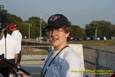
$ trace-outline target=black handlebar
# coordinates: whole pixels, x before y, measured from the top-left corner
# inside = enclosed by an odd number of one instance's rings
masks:
[[[19,69],[15,64],[14,64],[9,61],[5,58],[4,59],[4,54],[0,55],[0,57],[1,61],[2,60],[7,64],[9,64],[7,65],[17,70],[18,71],[20,71],[24,73],[29,76],[31,76],[31,74],[25,70],[20,67]]]

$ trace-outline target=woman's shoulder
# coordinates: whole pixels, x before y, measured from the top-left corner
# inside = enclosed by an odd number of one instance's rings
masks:
[[[80,56],[75,52],[77,51],[73,50],[69,45],[68,47],[64,49],[61,56],[63,56],[63,58],[72,58],[70,59],[75,58],[80,58]]]

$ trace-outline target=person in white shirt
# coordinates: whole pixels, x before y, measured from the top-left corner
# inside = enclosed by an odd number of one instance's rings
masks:
[[[20,51],[20,49],[17,44],[18,44],[18,42],[12,38],[10,34],[7,33],[7,31],[6,27],[2,27],[2,25],[0,25],[0,55],[4,54],[4,58],[11,62],[11,63],[15,64],[15,60],[16,54],[20,53],[17,51]],[[9,73],[10,75],[11,70],[7,63],[4,62],[4,60],[0,59],[0,73],[2,73],[4,77],[9,77]]]
[[[12,23],[8,24],[8,31],[11,32],[12,39],[13,38],[19,43],[17,44],[20,50],[21,50],[22,37],[22,35],[20,31],[16,29],[18,28],[17,27],[15,23]],[[21,60],[21,51],[16,51],[20,54],[17,54],[15,61],[16,64],[19,65]]]
[[[49,33],[47,33],[51,44],[53,47],[53,53],[49,54],[49,56],[47,58],[41,71],[41,77],[83,77],[83,72],[80,71],[83,71],[79,69],[79,66],[80,68],[82,63],[81,63],[79,55],[77,55],[74,51],[67,43],[67,39],[70,33],[70,28],[71,23],[69,21],[64,15],[60,14],[55,14],[51,16],[50,16],[48,20],[48,26],[44,29]]]

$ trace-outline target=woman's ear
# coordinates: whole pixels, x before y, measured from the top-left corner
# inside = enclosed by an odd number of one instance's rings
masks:
[[[69,37],[70,32],[69,31],[66,35],[66,38]]]

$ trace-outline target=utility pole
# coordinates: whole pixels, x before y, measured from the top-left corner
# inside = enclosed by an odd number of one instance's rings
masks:
[[[40,17],[40,33],[39,37],[41,38],[41,34],[42,32],[41,31],[42,21]]]
[[[40,33],[39,31],[40,35],[39,33],[39,40],[41,44],[42,34],[42,19],[40,17]]]
[[[31,33],[30,35],[31,27],[30,29],[31,25],[31,24],[27,22],[28,23],[24,23],[27,27],[28,25],[27,35],[29,40],[31,37]]]
[[[95,40],[97,40],[97,34],[98,28],[96,26],[95,33]]]
[[[28,24],[28,39],[30,39],[30,26],[31,26],[29,22]]]

